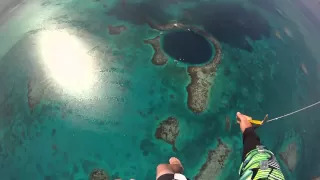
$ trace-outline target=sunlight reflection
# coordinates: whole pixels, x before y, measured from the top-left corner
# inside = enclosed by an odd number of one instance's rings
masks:
[[[86,53],[87,49],[84,43],[82,42],[76,37],[66,32],[62,31],[48,31],[44,32],[40,39],[41,52],[43,59],[44,63],[49,70],[49,75],[60,85],[63,90],[73,94],[76,93],[77,95],[89,92],[93,87],[96,80],[94,69],[94,63],[92,58]]]

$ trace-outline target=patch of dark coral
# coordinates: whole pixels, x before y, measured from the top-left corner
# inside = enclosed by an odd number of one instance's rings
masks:
[[[94,169],[90,174],[89,179],[92,180],[109,180],[109,178],[107,174],[104,170],[100,169]]]
[[[124,25],[120,25],[116,26],[108,25],[108,30],[110,35],[118,35],[122,33],[122,32],[127,30],[127,27]]]
[[[151,152],[154,150],[155,146],[155,145],[151,140],[147,139],[143,139],[140,143],[140,149],[142,152],[144,156],[148,156],[150,151]]]
[[[155,134],[155,138],[160,139],[168,143],[169,144],[171,144],[174,151],[178,151],[177,150],[175,146],[177,136],[178,138],[179,132],[179,123],[177,119],[173,117],[169,117],[169,118],[161,122],[156,130]]]

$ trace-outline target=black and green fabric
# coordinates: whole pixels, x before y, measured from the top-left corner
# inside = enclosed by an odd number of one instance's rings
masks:
[[[279,164],[276,159],[273,153],[262,146],[257,146],[257,148],[250,151],[245,157],[245,159],[241,165],[239,170],[240,180],[266,180],[264,179],[273,180],[283,180],[285,179],[281,171]]]

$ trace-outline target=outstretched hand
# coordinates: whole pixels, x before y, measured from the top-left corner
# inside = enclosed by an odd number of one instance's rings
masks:
[[[240,128],[243,134],[243,132],[244,132],[246,128],[252,127],[252,125],[249,120],[252,119],[251,117],[244,115],[239,112],[238,111],[236,115],[237,117],[237,123],[241,124],[240,125]]]

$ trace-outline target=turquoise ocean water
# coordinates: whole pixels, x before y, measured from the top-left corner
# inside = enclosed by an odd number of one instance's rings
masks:
[[[154,179],[157,164],[167,162],[172,155],[180,158],[189,177],[195,177],[206,160],[209,151],[215,148],[220,138],[232,151],[221,172],[214,176],[218,179],[238,179],[237,173],[241,160],[242,143],[241,134],[235,120],[235,112],[240,111],[260,119],[267,114],[272,118],[320,100],[319,77],[319,51],[320,27],[312,15],[299,0],[278,1],[256,0],[212,0],[208,1],[194,0],[183,1],[157,0],[32,0],[21,2],[18,6],[12,5],[1,13],[0,26],[0,167],[1,179],[88,179],[90,172],[95,168],[104,169],[112,179]],[[151,61],[154,51],[144,40],[153,38],[160,33],[146,25],[146,17],[158,23],[181,22],[203,28],[217,38],[221,44],[223,56],[210,93],[209,106],[205,112],[196,114],[188,109],[186,88],[190,81],[187,71],[187,64],[180,62],[177,65],[171,57],[165,66],[155,66]],[[320,134],[319,106],[291,117],[265,125],[257,130],[263,143],[276,154],[287,179],[309,179],[320,175],[319,152],[320,148],[317,138]],[[173,151],[171,145],[154,137],[155,131],[160,122],[174,116],[179,122],[180,133],[176,141],[177,151]],[[295,143],[297,147],[296,166],[291,172],[278,155],[291,143]],[[111,35],[107,27],[123,25],[127,28],[119,34]],[[230,130],[226,128],[226,118],[231,120]]]

